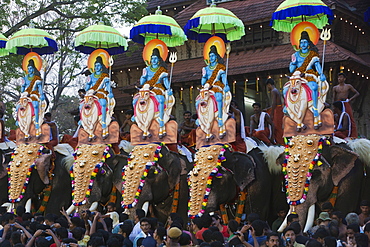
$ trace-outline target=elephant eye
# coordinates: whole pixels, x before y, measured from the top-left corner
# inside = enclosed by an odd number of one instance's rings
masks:
[[[313,140],[307,140],[307,144],[308,146],[312,146],[313,144]]]

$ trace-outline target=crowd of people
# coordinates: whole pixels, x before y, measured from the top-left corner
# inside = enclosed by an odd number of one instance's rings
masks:
[[[24,206],[18,206],[14,213],[8,213],[4,208],[0,208],[0,218],[1,224],[0,237],[0,247],[68,247],[156,247],[169,246],[173,247],[182,246],[220,247],[225,246],[234,247],[277,247],[281,246],[294,247],[306,246],[313,247],[370,247],[370,203],[362,200],[360,208],[361,214],[351,212],[346,215],[339,211],[333,211],[333,207],[329,202],[322,205],[320,214],[312,228],[303,234],[299,214],[289,214],[286,218],[286,211],[280,209],[277,213],[277,219],[270,225],[267,221],[261,220],[258,214],[251,213],[240,223],[233,219],[228,219],[227,225],[223,222],[222,217],[216,212],[203,214],[201,218],[185,219],[172,212],[165,223],[159,221],[153,217],[147,217],[145,211],[141,209],[136,209],[134,219],[129,219],[129,215],[117,212],[114,203],[108,203],[105,212],[93,212],[85,210],[70,217],[63,208],[60,215],[50,214],[43,215],[39,213],[25,213]],[[287,226],[283,229],[279,228],[285,217]]]

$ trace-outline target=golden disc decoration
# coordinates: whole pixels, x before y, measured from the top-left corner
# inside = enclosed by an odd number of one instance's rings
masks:
[[[143,55],[143,59],[147,65],[149,65],[151,60],[151,56],[153,51],[153,49],[158,48],[160,55],[164,62],[165,61],[166,61],[168,54],[168,49],[166,44],[162,41],[158,39],[154,39],[150,41],[145,45],[142,55]]]
[[[23,60],[22,65],[22,69],[26,72],[24,73],[28,74],[28,65],[30,60],[33,60],[34,62],[34,64],[37,70],[40,71],[42,67],[42,59],[39,54],[38,54],[35,52],[28,52],[30,53],[26,54]]]
[[[298,49],[300,44],[301,33],[304,31],[307,31],[308,35],[309,35],[310,39],[313,43],[315,46],[317,44],[320,36],[320,34],[317,27],[312,23],[310,22],[301,22],[295,26],[292,31],[290,37],[290,41],[292,45],[295,49]]]
[[[210,47],[213,45],[215,45],[217,49],[218,54],[223,58],[225,54],[226,50],[226,47],[224,42],[221,37],[216,36],[212,36],[214,37],[209,38],[205,44],[204,46],[203,53],[204,60],[205,60],[208,65],[209,61],[209,57]]]
[[[88,67],[91,72],[94,72],[94,65],[97,57],[102,57],[102,60],[105,67],[108,68],[109,66],[109,59],[110,55],[109,54],[106,50],[102,49],[98,49],[94,51],[89,55],[88,62]]]

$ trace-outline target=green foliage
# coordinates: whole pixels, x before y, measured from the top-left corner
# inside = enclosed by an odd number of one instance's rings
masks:
[[[59,133],[68,134],[73,135],[76,128],[75,124],[74,123],[73,116],[69,112],[78,108],[79,106],[79,101],[78,97],[63,95],[59,98],[59,102],[57,107],[55,111],[52,112],[52,116],[53,120],[57,123],[59,131]]]

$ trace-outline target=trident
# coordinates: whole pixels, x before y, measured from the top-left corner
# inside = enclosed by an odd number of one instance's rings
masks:
[[[325,41],[324,42],[323,50],[322,67],[322,73],[324,70],[324,63],[325,55],[326,45],[326,41],[330,40],[331,36],[331,32],[330,34],[331,29],[323,29],[323,30],[320,35],[321,40]]]
[[[171,85],[173,70],[174,64],[177,60],[177,52],[171,52],[170,54],[169,61],[171,64],[170,78],[169,82],[170,80],[170,85]]]

